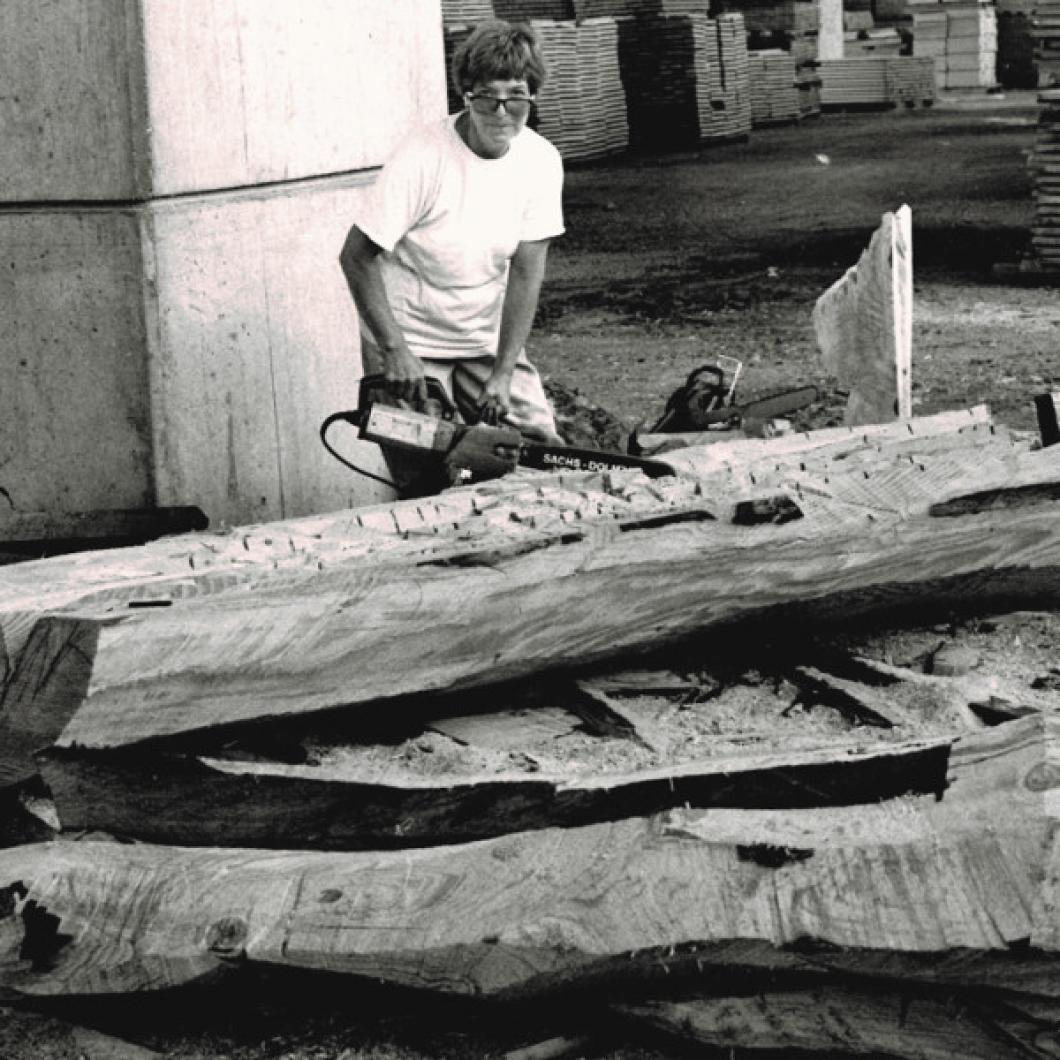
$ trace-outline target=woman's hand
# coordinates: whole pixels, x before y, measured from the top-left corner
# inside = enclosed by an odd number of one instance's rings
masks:
[[[499,425],[507,415],[510,409],[510,395],[512,379],[512,371],[495,369],[485,383],[479,398],[478,409],[481,422],[491,425]]]
[[[383,374],[388,389],[394,397],[407,401],[420,409],[427,401],[427,388],[423,363],[403,344],[384,353],[384,367]]]

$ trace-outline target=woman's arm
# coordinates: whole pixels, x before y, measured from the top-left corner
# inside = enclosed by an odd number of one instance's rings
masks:
[[[422,363],[409,349],[390,307],[378,260],[382,249],[354,225],[350,230],[340,255],[340,262],[358,311],[379,348],[384,360],[383,373],[394,395],[419,403],[426,400],[426,385]]]
[[[481,406],[484,420],[492,422],[504,415],[509,409],[511,379],[517,359],[524,347],[532,326],[544,277],[549,243],[548,239],[534,241],[524,241],[518,245],[510,263],[507,287],[500,324],[498,347],[494,366],[490,377],[483,389]]]

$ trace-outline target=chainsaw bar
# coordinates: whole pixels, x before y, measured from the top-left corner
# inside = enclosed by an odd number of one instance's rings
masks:
[[[675,473],[672,467],[662,461],[593,449],[527,442],[520,444],[518,462],[519,466],[533,469],[555,471],[611,471],[637,469],[652,478],[671,476]]]
[[[819,398],[818,388],[812,385],[778,391],[739,405],[728,406],[703,413],[704,425],[721,424],[738,424],[747,420],[768,420],[807,407]]]

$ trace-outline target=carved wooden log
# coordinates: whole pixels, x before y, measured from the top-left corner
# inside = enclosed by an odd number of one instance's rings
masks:
[[[663,966],[857,971],[874,977],[984,986],[1054,997],[1060,994],[1060,832],[1055,825],[1058,721],[1056,714],[1012,722],[958,741],[950,757],[950,784],[942,796],[907,797],[868,806],[798,811],[743,810],[687,811],[584,828],[525,833],[463,846],[391,852],[324,854],[61,842],[0,851],[0,987],[34,995],[139,991],[189,982],[235,960],[344,972],[450,992],[508,995]]]
[[[452,490],[438,498],[403,502],[209,534],[186,535],[136,547],[65,556],[0,569],[0,670],[12,671],[35,621],[49,612],[68,610],[120,614],[131,608],[176,605],[189,598],[233,589],[266,573],[296,577],[309,571],[354,563],[417,562],[444,554],[447,547],[467,550],[508,502],[526,513],[519,523],[509,519],[494,535],[505,541],[540,539],[543,530],[564,518],[582,523],[667,509],[665,498],[654,492],[660,484],[604,491],[600,474],[514,475],[483,488]],[[687,486],[687,496],[706,501],[716,492],[723,501],[748,467],[779,482],[778,473],[806,466],[820,470],[836,460],[865,462],[884,455],[915,456],[955,447],[963,451],[1014,440],[990,422],[986,408],[978,408],[861,429],[838,428],[776,438],[688,449],[666,456],[679,472],[701,480]]]
[[[803,518],[780,525],[738,526],[722,518],[687,521],[687,514],[711,515],[715,501],[675,508],[661,501],[638,517],[542,527],[537,538],[505,538],[504,525],[521,506],[502,504],[483,538],[449,544],[419,565],[354,563],[298,574],[257,574],[232,588],[166,608],[139,609],[108,617],[42,619],[35,627],[5,692],[3,708],[10,718],[32,717],[39,732],[61,733],[60,746],[115,747],[252,719],[290,716],[421,692],[465,688],[562,668],[574,668],[673,642],[712,625],[788,607],[832,618],[902,605],[1010,597],[1051,604],[1060,598],[1060,538],[1056,500],[1039,486],[1060,481],[1060,449],[1027,452],[1005,441],[985,451],[947,453],[872,467],[844,462],[829,474],[797,470],[781,473]],[[71,637],[85,645],[85,695],[54,694],[53,683],[66,679],[56,661]],[[932,505],[986,491],[988,499],[928,515]],[[762,486],[733,482],[729,496]],[[699,488],[693,480],[676,490]]]

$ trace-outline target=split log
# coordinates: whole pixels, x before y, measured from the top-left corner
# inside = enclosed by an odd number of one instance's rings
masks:
[[[1060,830],[1056,826],[1057,716],[1012,722],[958,742],[950,757],[950,784],[941,797],[902,798],[869,806],[784,812],[753,810],[684,811],[584,828],[525,833],[458,847],[344,854],[245,851],[63,842],[0,851],[0,986],[28,995],[89,994],[156,989],[196,980],[226,963],[245,961],[342,972],[443,991],[505,996],[667,966],[856,971],[873,976],[991,987],[1055,997],[1060,995]]]
[[[173,608],[138,610],[113,621],[84,618],[78,633],[93,647],[87,691],[66,721],[67,701],[60,712],[60,746],[109,747],[261,718],[290,716],[414,693],[471,687],[558,669],[582,667],[630,652],[653,650],[716,624],[791,608],[822,617],[851,615],[900,606],[1021,598],[1050,605],[1060,598],[1060,538],[1057,534],[1057,500],[938,519],[922,514],[931,501],[967,489],[968,461],[944,455],[931,463],[906,464],[876,477],[860,468],[801,489],[802,520],[747,529],[719,521],[673,524],[556,544],[530,552],[496,550],[487,565],[372,568],[362,564],[290,576],[278,586],[268,576]],[[981,484],[1060,480],[1060,449],[976,459]],[[53,618],[39,621],[5,697],[5,710],[39,717],[44,708],[12,701],[12,687],[41,691],[45,703],[52,658],[42,645],[53,638]]]
[[[869,804],[904,795],[941,794],[945,789],[950,739],[918,739],[863,750],[849,742],[823,741],[818,748],[765,755],[728,755],[676,765],[578,778],[544,772],[464,776],[440,773],[419,780],[367,778],[329,765],[289,765],[150,753],[141,748],[106,753],[52,749],[40,756],[40,767],[66,831],[97,830],[120,837],[190,846],[232,846],[330,850],[384,848],[464,842],[523,830],[580,826],[685,807],[789,809]]]
[[[844,421],[851,426],[912,417],[911,384],[912,328],[912,234],[910,209],[905,205],[894,213],[886,213],[858,262],[818,300],[813,313],[813,324],[826,369],[851,391]]]

